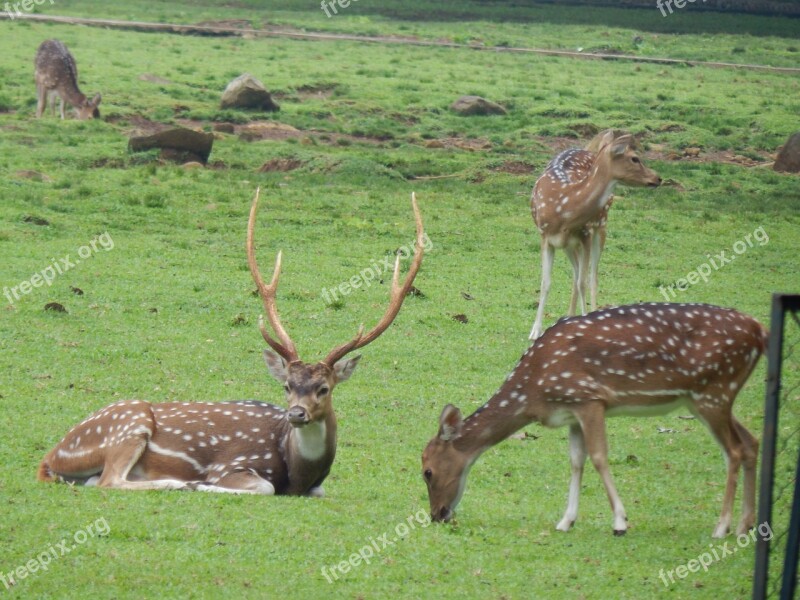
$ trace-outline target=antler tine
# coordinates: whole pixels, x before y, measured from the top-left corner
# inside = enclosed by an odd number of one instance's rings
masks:
[[[278,314],[276,303],[276,293],[281,269],[282,257],[282,252],[278,252],[272,278],[269,285],[265,284],[259,272],[255,255],[254,238],[254,232],[260,192],[260,188],[257,188],[250,212],[247,231],[246,246],[248,262],[251,274],[256,285],[260,296],[270,325],[280,341],[275,340],[269,333],[263,322],[263,316],[259,317],[259,328],[266,342],[282,357],[288,362],[295,361],[299,358],[293,342],[281,324]]]
[[[327,365],[331,366],[351,351],[365,346],[373,341],[383,333],[391,324],[396,317],[420,267],[424,252],[424,229],[421,215],[417,205],[415,193],[412,192],[412,205],[416,226],[416,236],[414,257],[403,285],[399,285],[399,277],[400,255],[396,257],[395,266],[392,279],[392,286],[389,306],[381,319],[376,326],[365,335],[361,326],[358,333],[351,341],[341,345],[332,350],[323,361]]]

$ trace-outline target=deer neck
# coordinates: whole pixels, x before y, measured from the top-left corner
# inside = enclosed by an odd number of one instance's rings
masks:
[[[454,442],[455,447],[470,456],[470,462],[474,462],[484,451],[509,437],[513,433],[532,422],[542,420],[536,413],[528,389],[527,383],[524,379],[524,358],[512,374],[495,394],[481,407],[464,420],[460,436]],[[514,376],[519,372],[519,377]]]
[[[301,494],[305,493],[312,487],[318,486],[327,475],[333,462],[336,450],[337,430],[337,424],[335,415],[332,411],[324,420],[313,422],[299,428],[288,425],[289,429],[285,443],[286,458],[289,480],[289,493]]]
[[[604,208],[613,194],[617,181],[611,177],[609,160],[606,154],[601,154],[596,159],[588,175],[582,180],[575,183],[573,189],[569,191],[569,195],[575,198],[576,203],[586,208],[584,212],[592,213],[592,216]]]
[[[454,442],[456,448],[465,452],[472,462],[488,448],[502,441],[523,427],[533,422],[537,422],[549,427],[558,427],[573,422],[574,418],[569,406],[556,402],[549,401],[548,386],[553,386],[559,390],[569,374],[565,372],[559,373],[559,381],[553,382],[536,374],[545,372],[555,361],[549,354],[540,339],[527,350],[503,384],[491,398],[464,421],[461,434]]]
[[[71,82],[64,83],[59,91],[66,102],[75,107],[82,107],[86,102],[87,98],[78,88],[74,81],[69,81]]]

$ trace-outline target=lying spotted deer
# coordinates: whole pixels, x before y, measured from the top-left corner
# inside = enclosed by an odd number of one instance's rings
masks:
[[[37,118],[41,117],[49,98],[52,113],[55,114],[55,96],[60,98],[60,118],[65,119],[65,101],[74,107],[79,119],[100,118],[98,107],[101,100],[101,94],[97,94],[90,100],[79,90],[77,67],[73,56],[62,42],[56,39],[43,41],[37,51],[35,59],[35,76],[37,91]]]
[[[548,165],[545,171],[535,184],[531,198],[532,216],[541,235],[542,280],[537,315],[529,337],[532,341],[541,336],[546,303],[551,283],[555,249],[560,247],[567,254],[573,269],[573,284],[569,314],[575,314],[577,305],[581,314],[585,314],[586,278],[590,280],[591,310],[596,309],[597,283],[597,271],[606,236],[606,222],[614,189],[617,184],[657,187],[662,181],[655,171],[644,166],[635,149],[635,140],[630,134],[615,138],[611,129],[595,137],[586,149],[572,148],[557,155]]]
[[[336,452],[337,424],[332,403],[333,387],[351,377],[360,357],[344,357],[378,338],[395,319],[419,269],[423,256],[423,224],[413,193],[412,204],[416,226],[416,250],[404,284],[399,285],[399,254],[396,260],[388,309],[375,327],[365,334],[362,327],[353,339],[333,349],[320,363],[301,362],[294,344],[279,320],[275,298],[282,263],[279,251],[270,285],[265,284],[259,273],[254,250],[254,231],[258,202],[257,192],[250,211],[246,245],[249,265],[276,340],[260,320],[260,331],[271,350],[264,351],[268,371],[284,386],[289,410],[259,401],[216,402],[175,402],[155,404],[142,401],[122,401],[101,409],[76,426],[43,458],[37,477],[43,481],[61,480],[72,483],[131,490],[182,489],[237,493],[303,495],[321,496],[323,481],[329,473]]]
[[[588,454],[603,482],[612,508],[614,535],[623,535],[627,530],[626,512],[609,473],[605,418],[618,415],[661,415],[681,406],[689,410],[707,427],[722,448],[727,464],[727,478],[721,514],[712,536],[724,537],[730,529],[735,492],[740,465],[744,471],[743,514],[737,530],[741,534],[754,526],[758,441],[732,415],[733,402],[766,347],[767,332],[756,320],[735,310],[702,304],[665,304],[651,303],[605,309],[582,316],[563,318],[536,340],[492,398],[465,420],[457,408],[449,403],[441,413],[439,432],[428,444],[422,456],[423,476],[428,488],[432,519],[448,522],[462,496],[469,470],[482,453],[534,420],[548,427],[569,426],[571,477],[566,511],[556,529],[567,532],[576,520],[583,467]]]

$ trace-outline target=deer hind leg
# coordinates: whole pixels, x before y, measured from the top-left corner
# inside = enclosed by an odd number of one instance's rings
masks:
[[[250,470],[246,471],[238,471],[224,476],[213,483],[205,482],[198,482],[192,483],[190,487],[199,491],[222,493],[243,494],[274,495],[275,491],[273,484],[260,476],[255,471]]]
[[[606,435],[604,410],[601,405],[593,403],[584,406],[581,411],[576,413],[583,435],[586,450],[605,487],[613,514],[613,532],[615,536],[620,536],[625,534],[627,530],[627,519],[624,507],[615,487],[608,465],[608,447]]]
[[[580,425],[572,424],[569,430],[569,439],[571,474],[567,507],[563,517],[556,527],[557,530],[568,532],[577,519],[581,481],[587,454],[586,448],[582,431]]]
[[[543,236],[541,245],[542,265],[542,279],[540,291],[540,295],[536,318],[529,337],[532,341],[536,339],[542,334],[542,326],[544,315],[544,310],[551,283],[551,277],[553,266],[555,249]]]
[[[732,520],[733,508],[739,471],[744,459],[749,462],[752,472],[753,482],[748,481],[751,475],[745,475],[748,480],[747,485],[752,485],[753,501],[755,505],[755,454],[751,456],[755,439],[743,441],[731,415],[729,402],[721,403],[720,394],[716,393],[705,393],[695,396],[696,411],[722,449],[726,464],[727,472],[725,489],[720,517],[712,535],[713,538],[723,538],[729,533]],[[750,503],[746,497],[745,502]]]
[[[141,431],[128,437],[117,444],[107,453],[105,465],[99,479],[95,484],[99,487],[103,487],[128,490],[168,490],[187,489],[187,482],[174,479],[167,479],[132,481],[128,479],[130,472],[140,459],[147,447],[151,435],[150,431]]]
[[[759,440],[734,418],[732,418],[733,427],[742,443],[744,479],[743,492],[743,513],[736,531],[737,534],[746,533],[755,526],[756,512],[756,489],[757,463]]]

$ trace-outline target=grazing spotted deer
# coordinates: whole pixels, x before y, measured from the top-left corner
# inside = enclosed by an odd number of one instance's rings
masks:
[[[757,441],[732,415],[733,402],[766,347],[767,332],[755,319],[731,309],[701,304],[651,303],[610,308],[560,320],[531,345],[495,395],[465,420],[457,408],[449,403],[441,413],[439,430],[422,454],[422,473],[428,488],[432,519],[449,521],[463,494],[468,471],[483,452],[534,420],[548,427],[569,426],[571,477],[566,511],[556,529],[567,532],[576,520],[582,474],[587,455],[600,475],[612,507],[614,535],[623,535],[627,529],[626,513],[609,472],[605,418],[618,415],[662,415],[680,406],[691,411],[710,431],[723,450],[728,468],[721,514],[712,536],[723,537],[729,532],[739,468],[744,467],[743,513],[737,531],[743,533],[754,526]]]
[[[351,377],[360,357],[345,358],[349,353],[372,342],[388,328],[397,315],[419,269],[423,256],[423,224],[413,193],[412,202],[417,234],[415,254],[403,285],[399,285],[399,254],[396,260],[388,309],[375,327],[365,334],[362,327],[353,339],[333,349],[320,363],[301,362],[293,342],[279,320],[276,304],[276,293],[281,267],[280,251],[271,281],[267,286],[260,276],[255,256],[254,231],[258,202],[257,192],[250,211],[246,246],[249,266],[275,339],[260,320],[260,331],[271,350],[263,351],[268,370],[285,388],[288,409],[257,401],[217,402],[175,402],[155,404],[142,401],[121,401],[100,410],[76,426],[43,458],[37,477],[43,481],[62,480],[73,483],[132,490],[181,489],[250,494],[322,495],[321,485],[331,469],[336,449],[337,424],[332,403],[333,387]]]
[[[597,283],[597,271],[606,236],[606,222],[614,189],[617,184],[657,187],[662,181],[655,171],[644,166],[635,150],[635,140],[630,134],[615,138],[613,131],[608,130],[595,137],[586,149],[575,148],[564,151],[551,160],[542,176],[536,181],[531,198],[531,208],[534,221],[541,235],[542,278],[538,308],[530,339],[535,340],[542,332],[545,307],[550,287],[555,249],[560,247],[567,254],[573,269],[573,284],[569,314],[576,313],[576,303],[581,313],[585,314],[586,278],[590,280],[591,310],[596,309]]]
[[[74,58],[63,43],[58,40],[46,40],[39,46],[35,59],[35,76],[38,98],[36,116],[41,118],[49,98],[52,113],[55,114],[55,96],[60,97],[60,113],[61,119],[65,119],[65,101],[74,107],[79,119],[100,118],[98,107],[101,100],[101,94],[97,94],[90,100],[78,89],[78,72]]]

